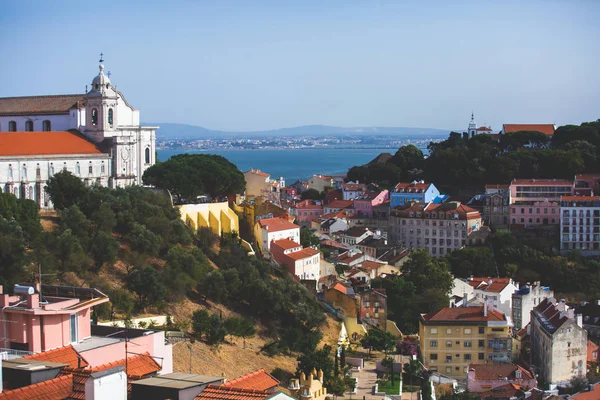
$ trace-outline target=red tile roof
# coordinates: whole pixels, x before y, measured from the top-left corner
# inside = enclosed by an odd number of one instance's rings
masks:
[[[479,127],[475,130],[480,131],[484,131],[491,132],[492,130],[492,129],[488,127],[482,126],[483,127]]]
[[[511,282],[511,278],[501,278],[479,277],[468,278],[469,285],[476,289],[492,293],[499,293],[503,291]]]
[[[57,131],[55,132],[0,132],[0,156],[41,155],[91,154],[103,154],[91,141],[78,134],[64,131]]]
[[[423,193],[430,187],[431,183],[414,183],[400,182],[394,188],[395,192],[404,193]]]
[[[273,232],[292,229],[301,229],[298,225],[281,218],[270,218],[264,219],[258,221],[259,226],[269,232]]]
[[[70,345],[62,347],[30,355],[25,356],[22,358],[27,359],[68,364],[70,368],[76,369],[77,368],[85,368],[90,364]]]
[[[264,391],[235,388],[223,386],[209,385],[194,399],[197,400],[262,400],[271,395],[271,393]]]
[[[600,196],[561,196],[561,201],[596,201],[600,200]]]
[[[12,97],[0,98],[0,116],[5,116],[35,114],[40,115],[67,114],[70,109],[82,107],[85,102],[85,98],[83,94],[73,94],[71,95],[30,96],[18,97]]]
[[[542,323],[541,326],[551,334],[552,334],[561,327],[561,326],[570,319],[565,314],[560,312],[557,307],[553,302],[554,299],[544,298],[533,310],[535,315],[548,323]]]
[[[488,309],[487,316],[484,316],[483,306],[478,306],[476,307],[461,307],[451,308],[447,307],[435,312],[423,315],[422,318],[427,322],[445,322],[450,321],[461,322],[468,321],[473,322],[502,321],[506,321],[506,315],[495,309]]]
[[[31,385],[12,390],[7,390],[1,393],[0,394],[0,399],[23,400],[62,400],[69,397],[72,392],[73,380],[73,376],[70,374],[66,374],[55,378]]]
[[[503,127],[505,133],[512,133],[520,131],[536,131],[544,133],[546,135],[552,136],[555,131],[555,126],[552,124],[504,124]]]
[[[250,173],[264,177],[270,177],[270,174],[263,172],[257,169],[255,169],[257,170],[251,169],[245,173]]]
[[[348,264],[364,256],[362,253],[358,253],[353,255],[352,256],[348,255],[348,251],[339,255],[336,261],[340,263]]]
[[[287,254],[285,256],[295,261],[312,257],[320,253],[319,251],[311,248],[305,248],[305,249]]]
[[[366,185],[364,184],[350,183],[346,183],[342,185],[342,190],[345,191],[365,191],[366,189]]]
[[[515,372],[520,369],[521,373],[521,379],[533,379],[532,373],[524,368],[516,364],[506,363],[494,363],[492,364],[469,364],[469,370],[475,371],[475,380],[503,380],[506,378],[509,380],[517,380]]]
[[[320,241],[321,246],[326,246],[338,248],[343,249],[347,249],[347,246],[338,242],[328,239],[324,239]]]
[[[474,393],[482,399],[508,399],[515,398],[523,394],[525,390],[520,386],[516,384],[511,383],[504,385],[493,388],[491,391]]]
[[[226,382],[221,386],[234,388],[256,390],[261,391],[265,391],[278,386],[280,382],[269,374],[264,370],[264,369],[260,369],[253,372],[242,376],[234,380]]]
[[[383,262],[379,262],[367,260],[361,262],[356,265],[356,267],[361,268],[362,268],[369,271],[380,267],[385,265],[387,264]]]
[[[281,240],[272,241],[272,245],[274,244],[284,250],[288,250],[294,248],[301,247],[301,245],[289,239],[279,239]]]
[[[298,202],[295,206],[295,208],[300,209],[322,209],[324,205],[319,204],[315,204],[313,200],[305,200]]]
[[[351,200],[334,200],[327,205],[325,206],[328,208],[334,208],[341,209],[348,208],[352,207],[353,201]]]

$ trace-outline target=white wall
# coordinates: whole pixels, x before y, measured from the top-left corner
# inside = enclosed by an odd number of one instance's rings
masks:
[[[288,239],[288,238],[297,243],[300,243],[300,228],[294,228],[292,229],[284,230],[272,232],[269,232],[263,229],[262,230],[262,243],[261,243],[263,251],[270,249],[270,243],[275,240]]]
[[[295,265],[295,275],[303,279],[313,279],[318,280],[320,277],[320,253],[313,256],[304,259],[296,260]]]
[[[122,370],[119,372],[115,372],[115,373],[95,378],[93,373],[91,376],[85,383],[85,400],[92,400],[106,399],[115,400],[127,400],[127,377],[125,372]]]
[[[0,116],[0,132],[7,132],[9,129],[9,121],[15,121],[17,126],[15,131],[25,131],[25,125],[26,121],[31,120],[33,121],[33,131],[42,131],[42,125],[44,120],[49,120],[51,123],[51,131],[65,131],[78,127],[73,123],[77,119],[71,117],[71,114],[62,114],[60,115],[38,115],[16,116]],[[71,112],[77,113],[76,109]]]

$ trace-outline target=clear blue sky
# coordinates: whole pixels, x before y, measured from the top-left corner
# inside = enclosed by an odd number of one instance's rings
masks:
[[[20,1],[3,1],[0,11],[0,96],[81,93],[98,71],[99,52],[104,52],[106,69],[112,71],[112,80],[135,107],[141,110],[142,121],[187,123],[222,130],[257,130],[312,124],[351,126],[402,126],[465,129],[472,110],[478,123],[500,129],[502,123],[578,123],[600,118],[600,1],[446,1],[279,1],[98,1]]]

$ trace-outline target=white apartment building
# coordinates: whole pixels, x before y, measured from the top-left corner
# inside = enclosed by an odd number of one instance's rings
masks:
[[[560,203],[560,247],[562,254],[570,250],[577,250],[584,255],[589,256],[595,256],[600,255],[600,196],[562,196]]]
[[[440,204],[427,203],[429,204],[414,203],[405,208],[392,210],[390,217],[390,238],[392,243],[402,243],[405,247],[425,249],[434,257],[440,257],[465,246],[468,236],[482,227],[482,219],[479,212],[458,202],[448,202]]]
[[[538,280],[532,284],[527,283],[516,290],[512,295],[512,313],[513,331],[516,332],[525,327],[529,324],[531,316],[531,311],[545,299],[548,298],[553,298],[554,293],[548,286],[541,286],[540,282]]]
[[[254,235],[260,249],[263,253],[268,252],[270,249],[271,242],[283,239],[288,239],[296,243],[300,243],[300,226],[297,225],[282,218],[269,218],[257,221],[254,226]]]

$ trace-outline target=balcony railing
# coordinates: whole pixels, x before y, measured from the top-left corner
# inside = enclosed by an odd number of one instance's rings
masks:
[[[10,349],[4,348],[0,348],[0,359],[5,360],[9,360],[23,357],[29,355],[34,354],[33,352],[22,350]]]

